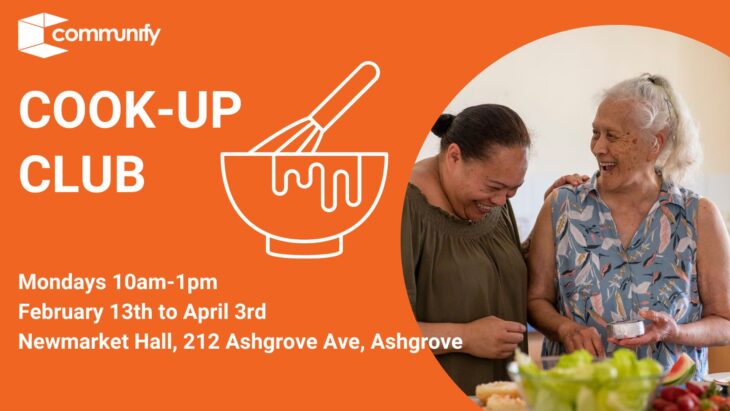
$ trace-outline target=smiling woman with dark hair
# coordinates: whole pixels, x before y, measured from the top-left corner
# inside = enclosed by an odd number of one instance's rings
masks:
[[[424,335],[428,337],[461,337],[464,345],[459,351],[451,348],[434,350],[441,365],[465,393],[472,394],[479,383],[508,379],[506,367],[517,346],[525,352],[527,268],[520,248],[519,235],[509,200],[523,183],[528,163],[528,153],[531,141],[524,123],[514,111],[503,105],[486,104],[468,108],[455,116],[448,114],[441,115],[432,130],[441,140],[440,154],[420,161],[414,166],[406,194],[402,223],[402,259],[406,286],[413,311]],[[570,181],[577,185],[579,179],[571,176],[559,179],[554,186]]]

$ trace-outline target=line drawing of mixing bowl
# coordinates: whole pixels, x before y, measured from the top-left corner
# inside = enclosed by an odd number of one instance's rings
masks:
[[[223,181],[229,201],[240,218],[250,227],[266,238],[266,254],[276,257],[295,259],[311,259],[335,257],[342,254],[344,249],[344,236],[355,230],[367,220],[378,204],[384,189],[388,167],[388,152],[317,152],[324,133],[379,79],[380,69],[375,63],[367,61],[362,63],[307,116],[288,125],[270,136],[246,152],[222,152],[220,156]],[[353,94],[341,90],[354,87],[357,93],[343,104],[332,100]],[[368,81],[363,85],[355,86],[353,80]],[[335,107],[334,114],[325,112]]]

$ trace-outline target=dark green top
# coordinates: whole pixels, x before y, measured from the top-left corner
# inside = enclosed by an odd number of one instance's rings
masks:
[[[460,219],[430,204],[416,186],[408,184],[402,217],[402,260],[406,287],[416,321],[434,323],[466,323],[489,315],[516,322],[526,324],[527,268],[519,247],[519,235],[510,203],[492,210],[483,220],[474,223]],[[446,372],[467,395],[474,395],[477,384],[500,380],[510,380],[505,368],[511,359],[499,360],[484,359],[461,353],[448,353],[436,357]],[[527,353],[527,335],[520,348]]]

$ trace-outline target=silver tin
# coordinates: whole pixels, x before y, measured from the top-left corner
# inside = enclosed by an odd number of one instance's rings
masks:
[[[643,335],[645,332],[644,322],[640,320],[634,320],[630,321],[608,323],[607,328],[609,338],[621,339],[634,338]]]

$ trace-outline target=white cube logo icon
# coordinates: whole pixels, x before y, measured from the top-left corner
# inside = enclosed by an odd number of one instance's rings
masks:
[[[46,58],[66,52],[68,50],[44,43],[45,38],[44,34],[45,28],[51,26],[67,21],[67,19],[46,13],[42,13],[18,20],[18,50],[42,58]]]

